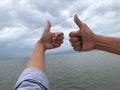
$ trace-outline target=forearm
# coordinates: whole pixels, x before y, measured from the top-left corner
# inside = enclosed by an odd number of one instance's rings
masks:
[[[42,90],[47,90],[49,89],[49,85],[48,80],[46,76],[43,71],[45,71],[45,66],[44,53],[45,51],[44,46],[41,42],[37,42],[34,49],[33,53],[30,59],[27,64],[26,68],[20,76],[15,86],[15,90],[21,89],[22,90],[29,89],[31,88],[33,90],[37,89]]]
[[[96,35],[95,38],[95,49],[101,50],[113,53],[118,54],[120,55],[120,38],[109,37],[105,36]]]
[[[45,51],[44,47],[41,42],[37,42],[34,49],[33,53],[29,61],[28,62],[26,67],[29,68],[37,68],[43,71],[45,71],[45,54],[44,56]]]

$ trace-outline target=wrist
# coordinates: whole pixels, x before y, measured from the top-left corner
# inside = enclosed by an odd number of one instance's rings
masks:
[[[46,49],[44,43],[40,40],[38,42],[37,40],[36,47],[39,47],[43,53],[44,51],[45,53]]]
[[[94,49],[98,49],[98,44],[100,43],[99,40],[99,35],[96,35],[95,33],[94,38]]]
[[[102,36],[100,35],[95,35],[95,49],[100,50],[102,49],[100,48],[106,46],[106,44],[102,41],[104,41]]]

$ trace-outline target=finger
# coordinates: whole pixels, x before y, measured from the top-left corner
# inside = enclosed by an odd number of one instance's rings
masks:
[[[55,37],[62,36],[64,35],[63,32],[56,32],[55,35]]]
[[[60,41],[64,39],[64,37],[62,36],[60,36],[56,38],[55,37],[54,41]]]
[[[78,47],[74,47],[74,50],[77,51],[81,51],[81,46],[76,46]]]
[[[58,36],[63,36],[65,34],[62,32],[57,32]]]
[[[73,31],[69,33],[69,37],[79,37],[80,35],[81,34],[77,31]]]
[[[63,42],[63,40],[58,40],[60,41],[55,41],[51,42],[54,44],[52,45],[58,44],[62,44]]]
[[[60,44],[56,44],[55,43],[54,48],[60,47],[62,45]]]
[[[76,13],[74,16],[74,20],[78,27],[81,28],[83,24],[83,23],[78,17]]]
[[[70,39],[69,38],[70,42],[75,43],[73,42],[78,42],[79,40],[79,38],[75,37],[77,38],[71,38]]]
[[[55,36],[53,37],[53,41],[58,41],[64,39],[63,33],[61,32],[55,33]]]
[[[63,40],[54,42],[56,44],[62,44],[63,42]]]
[[[47,25],[45,29],[45,31],[50,32],[51,24],[51,23],[48,19],[47,21]]]
[[[80,41],[78,42],[72,43],[72,46],[75,47],[80,46],[81,48],[81,42]]]

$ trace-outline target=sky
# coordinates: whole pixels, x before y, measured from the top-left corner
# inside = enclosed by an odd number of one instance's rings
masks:
[[[33,50],[34,46],[36,42],[40,37],[47,23],[47,19],[51,20],[52,24],[51,32],[64,32],[64,38],[65,36],[64,42],[61,47],[56,49],[47,51],[47,54],[51,54],[69,52],[73,52],[73,50],[69,41],[69,37],[68,36],[69,32],[73,31],[74,30],[78,30],[78,28],[75,24],[73,20],[73,17],[75,13],[77,13],[79,18],[84,22],[91,28],[94,33],[98,34],[111,36],[120,37],[120,4],[119,0],[0,0],[0,58],[8,58],[25,57],[29,57],[31,54]]]

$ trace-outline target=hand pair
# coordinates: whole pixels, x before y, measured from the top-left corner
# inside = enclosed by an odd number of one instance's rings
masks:
[[[76,23],[79,28],[79,30],[77,31],[73,31],[69,33],[70,39],[71,44],[74,49],[74,50],[79,51],[86,51],[91,50],[95,48],[95,35],[87,25],[80,20],[79,19],[76,14],[74,17],[75,24]],[[45,50],[50,49],[51,49],[55,48],[60,47],[63,42],[64,36],[63,32],[50,32],[51,24],[51,23],[49,20],[48,23],[42,35],[40,40],[38,41],[42,42],[43,45]]]

